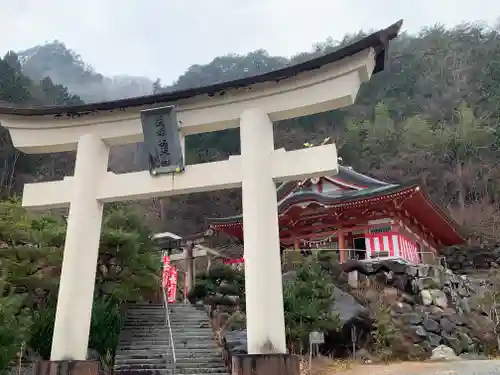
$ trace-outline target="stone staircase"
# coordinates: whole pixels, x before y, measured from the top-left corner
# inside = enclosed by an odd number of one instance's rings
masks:
[[[191,305],[181,304],[170,304],[169,309],[176,360],[175,365],[169,337],[169,330],[165,323],[164,309],[162,304],[133,304],[129,308],[125,322],[119,340],[115,361],[114,375],[127,375],[140,373],[142,375],[166,375],[175,374],[196,375],[200,374],[221,375],[227,375],[227,371],[222,358],[221,350],[216,343],[207,314]]]

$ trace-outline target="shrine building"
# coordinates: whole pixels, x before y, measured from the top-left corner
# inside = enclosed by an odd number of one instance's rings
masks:
[[[434,203],[420,186],[392,184],[378,180],[354,171],[351,167],[339,166],[339,174],[331,177],[322,177],[283,183],[277,189],[281,250],[305,250],[317,248],[335,250],[341,263],[351,259],[367,260],[374,259],[402,259],[411,263],[435,263],[437,259],[437,251],[443,247],[465,243],[465,239],[455,222],[449,217]],[[243,236],[242,215],[229,217],[207,219],[209,226],[215,231],[224,233],[241,240]]]

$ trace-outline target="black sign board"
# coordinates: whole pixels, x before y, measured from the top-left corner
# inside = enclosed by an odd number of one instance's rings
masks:
[[[182,152],[182,148],[179,127],[174,106],[168,106],[141,111],[141,119],[147,156],[149,161],[149,166],[150,173],[154,176],[164,174],[179,173],[184,171],[185,167]]]

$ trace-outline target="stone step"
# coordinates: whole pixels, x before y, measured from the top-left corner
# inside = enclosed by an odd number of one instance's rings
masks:
[[[138,355],[136,356],[152,354],[153,355],[170,355],[170,348],[158,348],[156,347],[144,349],[129,349],[121,347],[122,348],[118,348],[116,355],[124,356],[131,355]],[[207,356],[211,354],[221,356],[222,354],[222,349],[218,347],[211,347],[207,348],[198,348],[194,350],[193,349],[175,348],[176,355],[179,357],[190,356],[194,354],[201,356]]]
[[[121,372],[128,375],[132,372],[147,375],[167,375],[174,374],[174,370],[165,368],[161,369],[136,368],[135,368],[126,368],[122,369],[115,369],[115,375],[120,375]],[[188,369],[193,372],[176,371],[175,374],[192,375],[196,375],[209,373],[211,375],[230,375],[226,370],[219,372],[207,372],[202,369],[202,372],[196,370],[199,369]]]
[[[149,316],[139,315],[135,316],[131,315],[126,315],[128,316],[124,319],[124,323],[129,322],[148,322],[158,324],[165,323],[165,317],[161,316],[153,316],[155,317]],[[183,317],[171,316],[170,318],[170,322],[209,322],[208,316],[187,316]]]
[[[129,351],[131,352],[124,353],[120,352],[116,352],[115,358],[115,362],[121,362],[122,360],[133,359],[160,359],[165,360],[170,358],[171,357],[170,353],[163,352],[163,353],[157,352],[159,353],[151,353],[151,351],[143,351],[140,353],[135,352],[137,351]]]
[[[151,331],[153,332],[141,331],[122,331],[119,337],[122,338],[129,338],[136,337],[141,338],[150,337],[156,339],[161,338],[170,339],[170,335],[169,332],[159,332]],[[209,331],[193,332],[191,331],[180,334],[172,334],[174,340],[177,338],[182,338],[195,339],[199,337],[207,339],[214,338],[214,334],[211,330]]]
[[[166,342],[170,342],[170,336],[168,333],[162,334],[151,333],[137,332],[129,332],[123,331],[119,336],[119,341],[136,340],[147,341],[157,343]],[[213,341],[215,340],[215,336],[213,332],[206,332],[202,334],[194,334],[188,333],[173,335],[172,336],[174,342],[183,342],[187,341],[190,342],[203,341],[201,342]]]
[[[181,363],[176,363],[176,373],[198,373],[192,370],[205,370],[203,371],[197,371],[203,373],[212,373],[214,372],[219,373],[227,370],[221,360],[219,363],[211,364],[199,364],[195,363],[191,364]],[[169,369],[173,368],[173,364],[166,361],[161,362],[163,363],[151,362],[141,362],[119,363],[115,365],[115,369],[123,369],[127,368],[142,369]]]
[[[153,360],[156,359],[160,359],[169,361],[173,358],[170,352],[157,353],[153,353],[150,351],[142,351],[139,353],[136,351],[131,351],[127,352],[118,352],[115,356],[115,361],[120,362],[123,360],[132,360],[149,359]],[[197,351],[176,352],[176,357],[177,361],[202,360],[206,360],[209,362],[218,361],[222,361],[222,353],[220,352],[211,350],[211,351],[200,353]]]
[[[157,350],[163,350],[166,352],[170,350],[170,341],[159,341],[143,340],[139,342],[128,342],[122,341],[118,343],[118,348],[121,349],[131,350],[150,349],[154,347],[159,349]]]
[[[223,362],[222,358],[193,358],[188,360],[183,360],[177,359],[176,368],[186,368],[201,367],[205,368],[216,367],[221,367],[225,368],[224,362]]]
[[[155,364],[151,365],[145,364],[135,364],[131,365],[127,364],[119,365],[121,364],[115,364],[114,368],[114,372],[119,371],[144,371],[148,370],[165,371],[172,371],[173,367],[168,367],[171,366],[166,363],[159,365]],[[179,371],[176,372],[179,373]]]
[[[191,367],[216,367],[225,366],[221,357],[196,357],[194,358],[181,358],[177,359],[176,365],[178,368]],[[149,366],[156,365],[166,365],[166,367],[173,362],[173,358],[170,356],[162,358],[117,358],[116,362],[118,366],[131,365],[145,365]]]
[[[149,336],[157,338],[165,337],[166,338],[170,338],[170,334],[168,331],[164,332],[153,331],[131,330],[125,330],[120,333],[119,337],[136,337],[134,336],[142,337]],[[183,332],[181,331],[172,331],[172,335],[174,338],[179,337],[198,337],[196,336],[205,337],[214,337],[214,333],[212,330],[208,330],[204,331],[200,330],[196,331],[187,330]]]
[[[177,367],[175,371],[177,375],[178,374],[191,374],[189,375],[198,374],[216,374],[227,373],[227,370],[224,365],[219,367],[207,367],[209,368],[203,367],[205,368],[197,367],[185,367],[181,368]]]
[[[126,368],[122,370],[118,369],[114,369],[113,375],[118,375],[129,375],[132,373],[131,372],[135,374],[150,375],[173,375],[173,370],[171,369],[135,369],[131,368],[131,369]]]
[[[170,327],[177,326],[188,326],[206,328],[211,328],[210,321],[206,319],[204,320],[197,319],[195,320],[177,320],[170,320]],[[153,322],[146,320],[128,320],[123,322],[123,327],[132,326],[137,326],[142,327],[140,326],[153,327],[168,327],[168,323],[164,321]]]
[[[134,343],[123,342],[119,343],[119,350],[148,350],[152,348],[152,347],[157,348],[155,347],[161,348],[167,352],[169,351],[169,341],[160,342],[156,341],[143,340],[140,342],[132,342]],[[220,348],[215,341],[207,341],[205,342],[192,342],[186,345],[184,345],[178,342],[174,343],[174,348],[176,352],[183,349],[187,350],[210,349],[214,350]]]
[[[147,366],[154,365],[167,366],[168,362],[169,364],[170,358],[120,358],[115,361],[116,366],[135,365],[149,365]]]
[[[126,340],[135,338],[140,339],[152,338],[150,340],[170,340],[170,336],[168,332],[164,333],[151,332],[137,331],[122,331],[118,338]],[[211,339],[215,339],[215,334],[211,331],[206,332],[187,332],[179,334],[173,333],[172,337],[174,341],[183,339],[187,339],[191,341],[200,338],[206,340]]]
[[[165,322],[166,322],[164,317],[160,317],[162,318],[153,318],[155,319],[149,318],[151,319],[128,318],[124,319],[123,323],[125,324],[129,323],[136,324],[141,324],[158,325],[165,324]]]
[[[179,335],[188,334],[212,334],[213,332],[212,327],[182,327],[180,326],[172,327],[169,331],[168,327],[149,327],[143,326],[141,327],[134,326],[130,327],[124,327],[121,332],[131,333],[135,333],[162,334],[170,334],[170,331],[175,334]]]

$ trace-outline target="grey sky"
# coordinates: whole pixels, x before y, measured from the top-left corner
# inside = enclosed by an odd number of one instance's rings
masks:
[[[260,48],[266,48],[271,54],[288,56],[310,49],[312,45],[330,36],[338,40],[347,32],[381,28],[403,18],[405,30],[416,31],[423,26],[438,23],[454,25],[464,21],[486,21],[492,25],[500,15],[500,2],[493,0],[379,0],[199,0],[3,0],[0,9],[0,55],[10,49],[15,50],[25,49],[44,42],[58,39],[77,52],[98,71],[106,75],[121,74],[147,76],[153,79],[161,76],[163,83],[170,83],[191,65],[208,63],[216,56],[231,52],[244,53]]]

